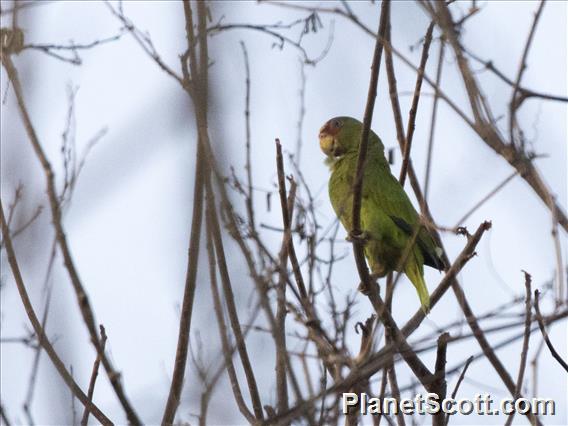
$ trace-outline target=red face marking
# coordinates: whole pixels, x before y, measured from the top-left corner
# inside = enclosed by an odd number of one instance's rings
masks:
[[[332,136],[336,136],[339,132],[341,128],[343,123],[340,120],[336,119],[332,119],[327,122],[324,125],[320,130],[319,136],[321,137],[327,135]]]

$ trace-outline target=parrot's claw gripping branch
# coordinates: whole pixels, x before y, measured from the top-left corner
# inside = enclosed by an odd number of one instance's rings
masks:
[[[346,240],[349,242],[357,242],[363,246],[370,240],[370,236],[368,232],[364,231],[357,231],[353,230],[347,235]]]
[[[377,288],[377,292],[381,293],[380,292],[380,285],[377,283],[375,277],[374,279],[372,275],[370,275],[370,280],[368,283],[360,282],[359,286],[358,287],[358,291],[360,292],[364,295],[368,297],[371,293],[371,289],[370,286],[374,284]]]

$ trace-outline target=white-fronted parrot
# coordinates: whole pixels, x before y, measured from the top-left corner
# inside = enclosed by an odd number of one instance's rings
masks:
[[[390,168],[384,154],[384,147],[380,139],[374,132],[370,131],[363,179],[361,209],[361,229],[364,235],[364,252],[374,278],[383,277],[393,271],[404,271],[417,290],[422,308],[425,312],[429,311],[430,298],[423,276],[423,264],[441,270],[447,267],[441,257],[442,250],[436,245],[434,238],[424,226],[420,227],[420,218],[400,183],[391,173]],[[349,234],[352,230],[353,186],[356,170],[362,127],[362,122],[350,117],[337,117],[329,120],[321,127],[319,135],[320,147],[327,157],[326,162],[332,171],[329,181],[329,196],[334,210],[342,224]],[[405,264],[401,265],[403,255],[407,249],[418,229],[413,249],[408,253]]]

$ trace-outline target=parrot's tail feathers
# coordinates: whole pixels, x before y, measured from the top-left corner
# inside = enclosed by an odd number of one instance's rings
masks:
[[[419,297],[421,304],[422,309],[426,315],[430,310],[430,299],[429,292],[423,277],[423,273],[421,269],[418,265],[413,262],[408,262],[408,263],[405,269],[406,274],[415,287]]]

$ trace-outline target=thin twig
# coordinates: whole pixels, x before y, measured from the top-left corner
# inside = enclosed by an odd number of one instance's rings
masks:
[[[364,116],[363,125],[361,132],[353,191],[352,220],[352,226],[351,235],[356,236],[361,234],[360,223],[361,219],[360,214],[362,198],[363,178],[363,173],[366,159],[368,142],[374,107],[376,97],[380,65],[383,48],[383,43],[380,41],[385,38],[388,26],[390,11],[390,0],[385,0],[382,4],[378,31],[376,37],[371,69],[371,74]],[[359,238],[353,238],[353,249],[358,272],[364,289],[371,287],[370,283],[371,279],[369,273],[366,263],[362,243]]]
[[[403,186],[406,178],[406,172],[408,168],[408,164],[411,144],[407,142],[406,136],[404,130],[400,105],[398,94],[397,82],[395,74],[392,51],[388,49],[385,49],[385,67],[388,81],[389,93],[393,114],[398,142],[403,155],[403,159],[399,181],[400,181]],[[386,32],[385,38],[390,44],[391,38],[391,26],[389,21]],[[418,76],[420,80],[420,72]]]
[[[11,424],[10,420],[9,420],[3,405],[0,401],[0,417],[3,422],[6,426],[11,426],[12,422]]]
[[[516,391],[516,386],[505,366],[497,357],[495,348],[490,345],[471,308],[460,285],[456,282],[451,286],[454,292],[457,300],[471,329],[485,356],[491,364],[513,397]],[[537,417],[530,411],[525,414],[530,421],[540,425],[541,423]],[[520,393],[518,397],[522,397]]]
[[[391,394],[396,400],[400,400],[400,391],[398,383],[392,354],[390,360],[384,370],[387,375],[383,375],[383,380],[388,379],[391,390]],[[394,293],[394,290],[396,283],[393,279],[393,273],[388,273],[386,281],[385,304],[387,309],[392,313],[392,301]],[[385,345],[391,344],[394,340],[389,328],[385,328]],[[396,412],[396,418],[399,426],[405,426],[404,414],[401,412]],[[383,384],[381,384],[381,390],[384,392]]]
[[[222,375],[224,369],[219,368],[210,381],[205,384],[205,388],[201,396],[200,403],[199,426],[207,426],[207,413],[210,402],[213,396],[213,391],[215,387]]]
[[[220,192],[223,199],[224,214],[229,232],[239,246],[245,258],[247,265],[256,287],[261,306],[264,310],[270,326],[269,332],[271,333],[275,342],[277,354],[277,364],[282,368],[280,355],[285,355],[286,367],[292,388],[297,400],[303,400],[301,390],[291,364],[286,346],[285,335],[281,333],[282,329],[278,324],[270,303],[268,296],[269,289],[267,279],[263,276],[265,272],[258,271],[252,253],[245,240],[246,236],[241,231],[238,225],[236,215],[225,191],[225,184],[222,179],[218,179]],[[287,247],[284,240],[278,261],[273,258],[264,246],[258,234],[254,231],[253,240],[258,244],[262,256],[266,256],[274,269],[279,275],[279,280],[276,285],[277,291],[277,303],[279,304],[277,315],[280,319],[285,318],[286,310],[285,289],[281,286],[288,286],[300,302],[301,298],[291,283],[282,256],[287,255]],[[292,200],[294,194],[291,193],[288,199],[289,215],[293,212]],[[279,305],[283,301],[285,306]]]
[[[198,142],[196,161],[196,168],[194,180],[194,188],[193,207],[191,229],[189,238],[188,261],[179,323],[177,347],[168,399],[162,420],[163,424],[172,424],[175,416],[175,412],[179,403],[186,367],[190,332],[196,284],[203,211],[203,197],[204,183],[203,179],[204,169],[204,163],[201,145]]]
[[[554,247],[556,264],[556,275],[557,290],[556,297],[556,305],[559,306],[567,302],[564,297],[565,289],[565,284],[568,288],[568,282],[564,282],[565,267],[563,262],[562,247],[558,233],[558,219],[553,208],[556,199],[551,195],[549,202],[549,206],[551,209],[552,214],[551,221],[551,235]]]
[[[446,398],[447,387],[446,376],[446,359],[447,345],[450,335],[446,331],[439,336],[437,343],[437,353],[435,365],[435,377],[436,375],[435,390],[434,392],[438,397],[441,402]],[[445,424],[444,412],[441,410],[433,416],[433,426],[441,426]]]
[[[289,227],[284,234],[279,255],[280,267],[279,279],[277,285],[276,291],[277,295],[277,306],[275,330],[273,331],[275,335],[276,353],[276,376],[277,404],[279,413],[286,411],[288,408],[288,399],[286,375],[287,355],[286,340],[285,336],[286,330],[286,317],[287,313],[286,298],[286,267],[288,259],[288,240],[292,238]],[[293,211],[296,194],[296,185],[294,184],[291,188],[287,201],[287,212],[290,222],[293,215]]]
[[[474,359],[474,356],[470,356],[465,363],[464,367],[463,368],[457,381],[453,391],[452,392],[451,397],[454,401],[456,399],[457,393],[462,382],[465,376],[467,370],[469,366]],[[450,413],[446,415],[445,424],[447,426],[449,423],[450,417]]]
[[[433,20],[428,27],[424,39],[423,48],[414,91],[413,98],[409,114],[406,136],[406,142],[403,153],[403,160],[400,173],[399,180],[402,186],[404,187],[410,154],[410,150],[415,128],[415,123],[421,91],[426,64],[429,54],[429,49],[431,44],[434,25]],[[393,56],[387,48],[387,56]]]
[[[247,382],[252,401],[255,418],[258,420],[263,420],[263,414],[262,405],[254,372],[248,353],[245,340],[243,335],[238,317],[230,275],[228,269],[225,253],[222,241],[221,231],[215,207],[215,200],[210,178],[210,171],[206,170],[205,175],[205,179],[207,210],[207,219],[211,221],[212,233],[215,250],[217,258],[217,265],[219,269],[230,324],[236,340],[236,345]]]
[[[379,392],[378,399],[382,401],[385,395],[388,378],[388,371],[386,366],[383,370],[383,371],[380,388],[379,387]],[[381,409],[380,412],[375,416],[373,416],[377,418],[377,425],[380,425],[381,420],[383,414]]]
[[[392,336],[396,348],[412,371],[427,391],[431,392],[433,388],[433,384],[435,380],[434,376],[417,355],[416,353],[408,343],[404,335],[397,325],[381,298],[375,284],[368,296],[368,297],[381,321]]]
[[[76,295],[78,305],[84,322],[90,335],[91,341],[98,354],[101,354],[101,359],[110,382],[124,410],[129,421],[133,424],[138,424],[142,423],[128,399],[123,388],[119,373],[114,368],[107,356],[101,350],[100,342],[97,331],[94,313],[89,301],[88,296],[81,281],[70,251],[62,221],[62,214],[55,182],[55,174],[42,146],[33,125],[24,100],[22,87],[16,69],[8,52],[2,51],[1,60],[13,88],[28,138],[44,172],[47,188],[47,192],[52,218],[52,223],[55,229],[56,238],[61,251],[65,267]]]
[[[241,40],[240,44],[242,49],[245,66],[245,111],[244,109],[245,121],[246,137],[245,141],[246,161],[245,167],[247,180],[246,206],[249,223],[249,229],[252,231],[256,229],[255,223],[252,181],[251,143],[250,109],[250,90],[251,86],[250,77],[250,69],[248,53],[245,43]]]
[[[451,399],[455,399],[460,386],[464,378],[468,368],[471,363],[474,359],[474,356],[470,356],[465,363],[463,368],[457,381],[453,391],[452,390]]]
[[[493,350],[497,351],[508,346],[513,343],[524,338],[524,329],[523,331],[501,341],[496,343],[492,346]],[[446,373],[448,376],[458,372],[462,369],[465,364],[466,360],[456,364],[455,366],[446,369]],[[548,320],[544,323],[551,324],[565,318],[568,316],[568,312],[566,312],[559,317],[548,317]],[[484,351],[480,350],[479,352],[472,356],[474,360],[479,360],[486,359]],[[407,391],[416,388],[416,381],[415,381],[407,386],[401,388],[401,392]],[[530,333],[532,334],[537,331],[538,327],[539,326],[531,327]],[[434,344],[431,348],[435,348]]]
[[[276,157],[278,181],[279,193],[284,228],[287,235],[287,250],[300,298],[299,300],[306,316],[305,324],[308,329],[309,335],[316,345],[319,355],[337,381],[339,378],[339,369],[332,363],[328,360],[330,353],[337,359],[340,354],[333,342],[329,337],[325,330],[321,327],[314,308],[309,299],[301,269],[296,254],[294,243],[290,233],[291,225],[290,220],[291,218],[288,209],[288,202],[286,193],[285,176],[282,153],[282,148],[279,139],[276,139]],[[296,185],[291,177],[292,185]]]
[[[221,301],[218,287],[216,270],[217,264],[213,239],[212,220],[208,212],[206,216],[207,232],[207,247],[209,263],[210,282],[214,305],[214,309],[217,321],[222,345],[222,351],[225,361],[225,365],[231,384],[232,391],[239,410],[248,421],[252,423],[256,422],[256,417],[248,408],[244,399],[238,380],[234,364],[232,360],[233,353],[228,338],[227,327],[225,323]]]
[[[185,82],[184,78],[176,73],[170,66],[166,64],[156,50],[152,42],[152,41],[146,33],[139,30],[123,13],[121,5],[117,11],[108,0],[105,0],[105,4],[113,15],[122,23],[124,27],[132,36],[146,54],[168,75],[176,80],[180,85],[184,86]]]
[[[27,315],[38,338],[38,342],[44,349],[61,377],[73,394],[102,424],[109,425],[114,424],[82,391],[66,368],[64,364],[49,341],[35,312],[24,283],[20,270],[5,216],[1,200],[0,201],[0,222],[9,264],[19,293]]]
[[[535,353],[531,362],[532,376],[532,396],[535,397],[538,395],[538,362],[545,345],[545,341],[543,337]]]
[[[38,344],[35,350],[35,354],[29,379],[26,399],[23,405],[23,409],[30,424],[34,424],[31,412],[31,408],[37,382],[39,367],[40,356],[42,347]],[[46,291],[44,310],[41,324],[43,329],[45,330],[48,317],[53,286],[49,284],[56,256],[57,248],[57,243],[54,237],[52,244],[47,268],[44,280],[43,287]]]
[[[483,330],[485,334],[492,334],[511,329],[523,326],[524,331],[524,323],[515,322],[503,325],[484,328]],[[550,324],[568,317],[568,310],[565,310],[543,318],[544,324]],[[475,335],[471,333],[465,333],[454,336],[448,339],[448,343],[453,343],[473,338]],[[416,353],[420,353],[427,352],[437,347],[435,346],[437,345],[429,343],[428,345],[417,347],[415,349]],[[530,329],[530,333],[532,333],[538,329],[537,321],[533,318]],[[417,343],[418,342],[413,342],[413,348]],[[519,337],[523,337],[523,333],[521,333]],[[396,361],[400,363],[400,360]]]
[[[285,176],[283,164],[282,148],[279,140],[276,138],[276,147],[277,153],[276,157],[277,161],[277,168],[279,192],[282,210],[283,223],[285,231],[289,233],[291,228],[290,217],[288,212],[286,191],[285,182]],[[288,253],[300,295],[308,317],[311,317],[311,310],[309,304],[308,294],[300,268],[291,236],[287,239]]]
[[[397,375],[396,374],[395,366],[396,365],[392,364],[387,367],[387,375],[389,380],[389,384],[391,389],[391,394],[396,400],[400,400],[401,396],[400,389],[398,385]],[[397,412],[396,417],[398,426],[405,426],[406,424],[404,418],[404,414],[401,412]]]
[[[302,56],[303,63],[314,66],[319,62],[326,57],[331,45],[331,41],[333,38],[333,27],[331,27],[328,43],[317,57],[313,58],[310,57],[300,42],[295,41],[288,37],[283,35],[275,30],[275,27],[271,25],[257,25],[245,23],[236,23],[232,24],[218,24],[207,28],[207,32],[213,35],[226,31],[235,30],[250,30],[266,34],[278,40],[279,44],[278,47],[283,48],[285,44],[292,46],[298,50]],[[293,23],[298,23],[302,21],[296,21]],[[282,28],[280,25],[277,29]]]
[[[29,219],[27,220],[16,229],[12,231],[12,235],[11,235],[13,239],[15,238],[28,228],[31,224],[35,222],[35,221],[43,211],[43,206],[39,205]],[[1,238],[0,240],[0,247],[1,249],[3,245],[3,241]],[[8,221],[9,225],[10,223],[9,217]]]
[[[531,322],[532,303],[531,298],[531,275],[524,271],[523,270],[525,278],[526,298],[525,305],[526,305],[525,312],[525,329],[518,373],[514,397],[516,399],[520,398],[526,366],[527,357],[529,345]],[[509,426],[511,425],[515,415],[515,411],[513,411],[507,419],[505,426]]]
[[[509,125],[510,143],[515,144],[514,132],[517,126],[516,113],[522,102],[522,98],[518,100],[517,95],[522,78],[527,67],[527,63],[526,63],[528,55],[536,29],[546,1],[541,0],[533,20],[521,58],[517,75],[513,87],[511,98],[509,105]],[[524,144],[521,137],[520,145],[522,149]]]
[[[113,36],[96,40],[90,43],[76,44],[72,42],[68,45],[58,44],[25,44],[22,48],[22,50],[28,49],[37,50],[64,62],[74,65],[82,65],[82,60],[77,51],[82,50],[87,50],[92,49],[98,46],[119,40],[123,34],[123,30],[121,32]],[[57,51],[69,51],[74,56],[70,57],[64,56],[58,53],[54,53]]]
[[[376,317],[372,314],[364,323],[360,322],[356,323],[355,330],[357,333],[361,332],[361,339],[359,352],[355,359],[355,363],[359,364],[365,361],[373,348],[374,338],[374,329]],[[356,426],[358,422],[360,407],[360,402],[356,405],[350,406],[345,418],[345,426]],[[368,380],[362,380],[354,385],[350,390],[350,392],[357,394],[364,392],[368,387]]]
[[[459,219],[454,226],[456,230],[459,226],[463,226],[465,221],[477,210],[490,199],[509,183],[514,177],[518,175],[518,171],[516,170],[501,182],[485,196],[478,202]]]
[[[501,71],[498,69],[492,61],[487,61],[475,54],[464,46],[462,46],[463,51],[470,57],[490,71],[505,83],[512,87],[515,85],[515,82],[508,77]],[[558,95],[539,92],[519,86],[517,89],[520,96],[525,99],[534,98],[567,103],[568,101],[568,97]]]
[[[535,299],[535,308],[537,320],[542,334],[548,348],[551,354],[564,369],[568,373],[568,365],[557,352],[549,338],[540,310],[539,301],[540,292],[536,289],[534,293]]]
[[[305,104],[306,78],[305,66],[305,62],[299,60],[300,74],[300,79],[299,102],[299,112],[297,126],[297,137],[295,155],[298,168],[301,162],[302,135],[302,133],[304,120],[306,111]]]
[[[440,97],[438,89],[434,94],[430,124],[427,155],[426,162],[426,168],[424,182],[424,203],[427,201],[429,192],[433,149],[438,107]],[[444,63],[445,41],[442,36],[440,39],[440,45],[435,80],[436,87],[440,87],[443,67]]]
[[[88,389],[87,396],[91,402],[93,399],[95,385],[101,360],[101,356],[97,355],[93,367]],[[104,326],[100,324],[101,342],[101,346],[104,352],[104,350],[107,338]],[[89,411],[85,408],[80,425],[84,426],[88,424]]]

